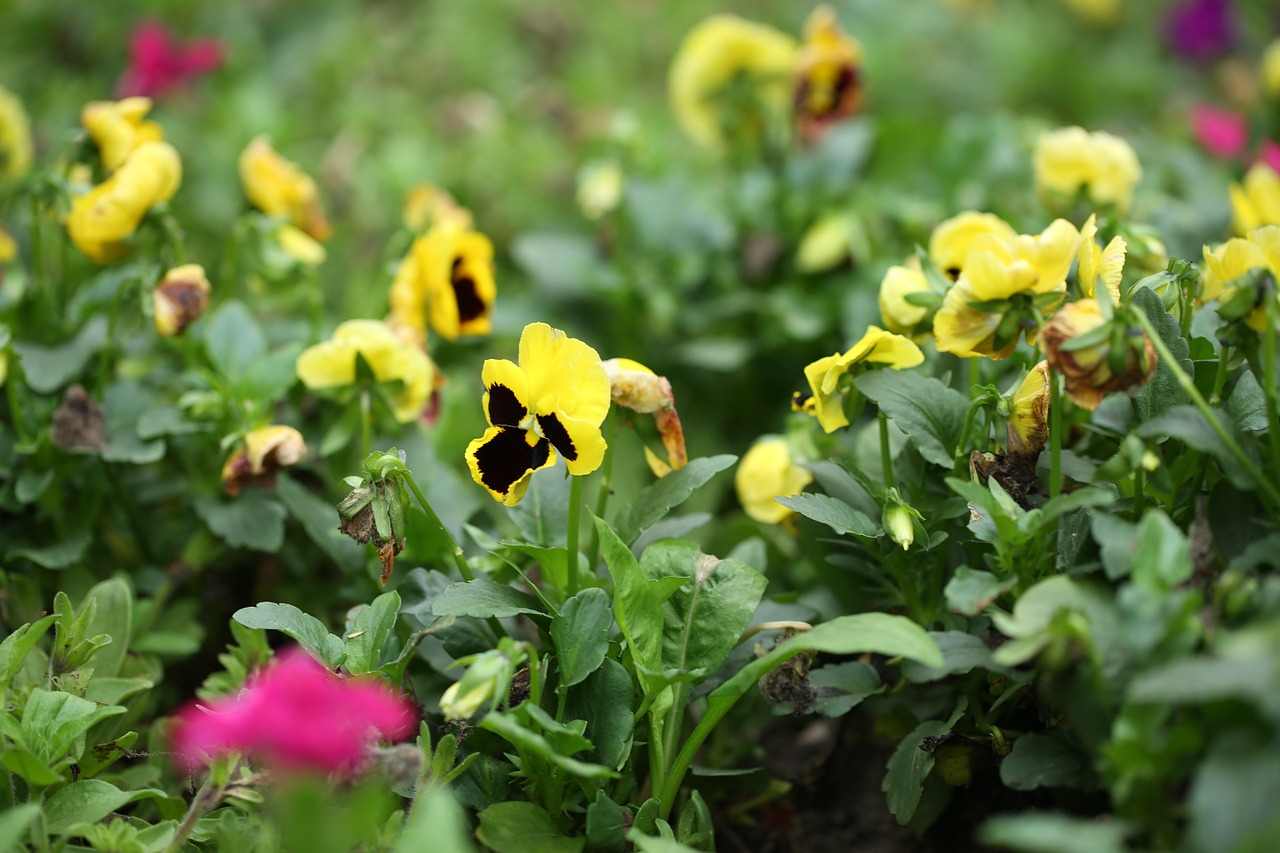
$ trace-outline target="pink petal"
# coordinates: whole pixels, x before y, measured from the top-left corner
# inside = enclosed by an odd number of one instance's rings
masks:
[[[1205,104],[1193,106],[1191,113],[1191,124],[1197,140],[1208,152],[1220,158],[1229,159],[1239,156],[1247,144],[1248,134],[1247,122],[1243,116],[1229,111],[1220,110]]]

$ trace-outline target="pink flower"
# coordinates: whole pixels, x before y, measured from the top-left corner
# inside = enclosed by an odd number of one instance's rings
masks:
[[[174,38],[166,27],[156,22],[146,21],[135,27],[130,42],[130,61],[117,86],[119,97],[138,95],[156,98],[218,67],[222,61],[222,46],[217,39],[198,40],[185,45]]]
[[[1273,141],[1264,141],[1261,146],[1258,159],[1270,166],[1275,171],[1280,173],[1280,144]]]
[[[1193,131],[1197,140],[1204,149],[1213,155],[1225,159],[1233,159],[1241,155],[1248,143],[1248,127],[1245,118],[1240,114],[1215,108],[1204,104],[1199,104],[1192,107],[1191,120]]]
[[[170,736],[181,767],[191,772],[213,757],[232,751],[251,752],[273,767],[286,770],[310,770],[322,772],[350,772],[358,766],[372,740],[402,740],[416,729],[417,716],[410,702],[380,682],[338,677],[298,648],[282,654],[277,661],[251,675],[239,697],[228,697],[203,705],[192,702],[179,711]]]

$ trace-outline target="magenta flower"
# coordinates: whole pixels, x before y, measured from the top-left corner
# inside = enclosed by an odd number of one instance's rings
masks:
[[[1235,13],[1230,0],[1184,0],[1171,8],[1164,21],[1165,34],[1170,47],[1183,57],[1196,62],[1206,62],[1231,51],[1237,41]]]
[[[184,770],[193,771],[212,758],[233,751],[252,753],[274,768],[299,771],[350,772],[358,767],[369,745],[376,740],[402,740],[416,730],[417,714],[409,701],[378,681],[339,678],[300,649],[292,649],[250,677],[240,695],[202,704],[192,702],[178,712],[171,734],[172,748]]]
[[[222,62],[222,45],[217,39],[199,40],[184,44],[177,40],[164,25],[153,21],[146,21],[136,26],[130,40],[130,61],[117,86],[119,97],[135,96],[158,97],[217,68]]]

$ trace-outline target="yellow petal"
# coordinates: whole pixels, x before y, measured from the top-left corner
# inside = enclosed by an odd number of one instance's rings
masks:
[[[934,331],[938,351],[952,353],[961,357],[987,356],[995,358],[1002,358],[1008,355],[1016,344],[1016,339],[1000,352],[992,352],[992,338],[1000,325],[1001,315],[974,310],[968,303],[976,299],[974,292],[967,279],[962,277],[948,292],[941,307],[934,318]]]
[[[959,277],[975,240],[982,235],[990,235],[1005,243],[1011,242],[1016,235],[1014,229],[994,214],[971,211],[965,211],[939,224],[932,232],[929,243],[929,257],[936,267],[953,280]]]
[[[878,298],[878,303],[883,323],[888,329],[899,334],[910,334],[928,314],[928,307],[914,305],[905,298],[915,293],[928,292],[930,288],[923,274],[918,268],[914,269],[904,266],[892,266],[887,271],[881,283]]]
[[[800,493],[813,479],[812,473],[794,463],[785,438],[769,437],[756,442],[740,460],[735,476],[735,487],[738,498],[748,516],[763,523],[778,524],[792,514],[792,510],[776,502],[775,498]]]
[[[531,408],[538,414],[558,413],[584,423],[599,426],[607,414],[611,401],[610,384],[598,353],[587,344],[543,323],[534,323],[525,327],[519,343],[519,364],[528,377]]]

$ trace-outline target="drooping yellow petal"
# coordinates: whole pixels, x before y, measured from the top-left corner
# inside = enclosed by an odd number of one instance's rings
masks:
[[[913,367],[923,362],[924,356],[919,347],[908,338],[871,325],[863,337],[842,357],[847,366],[865,363],[882,364],[894,370]]]
[[[848,365],[842,359],[840,353],[818,359],[805,367],[805,373],[812,395],[805,409],[816,416],[822,429],[828,434],[850,424],[844,410],[845,393],[836,394],[840,378],[846,374]]]
[[[994,358],[1005,358],[1016,345],[1016,337],[999,351],[992,350],[993,338],[1001,322],[1001,315],[976,310],[968,303],[978,300],[967,278],[963,277],[947,292],[942,306],[934,317],[934,333],[939,351],[952,353],[961,357],[987,356]]]
[[[1034,459],[1044,447],[1048,436],[1048,411],[1050,395],[1048,384],[1048,362],[1042,360],[1033,367],[1012,395],[1007,430],[1007,443],[1009,455],[1017,454]]]
[[[324,214],[315,182],[296,164],[280,156],[274,149],[266,135],[253,138],[240,156],[239,167],[243,189],[250,203],[266,214],[286,219],[317,240],[326,241],[333,230]]]

